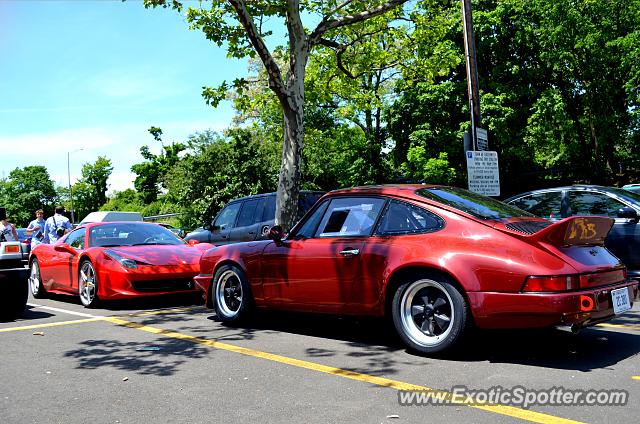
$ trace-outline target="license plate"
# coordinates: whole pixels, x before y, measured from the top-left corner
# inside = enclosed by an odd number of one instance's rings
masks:
[[[631,306],[628,292],[628,288],[624,287],[619,289],[613,290],[611,292],[613,308],[615,315],[620,314],[631,309]]]

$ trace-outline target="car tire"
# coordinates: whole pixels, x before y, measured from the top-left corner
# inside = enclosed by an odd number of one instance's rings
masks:
[[[211,288],[214,307],[217,316],[220,321],[226,323],[239,323],[247,320],[251,314],[253,307],[253,299],[248,281],[243,271],[238,267],[234,265],[223,265],[216,271]]]
[[[436,354],[450,349],[459,342],[468,325],[469,317],[469,310],[468,305],[464,297],[456,287],[444,278],[439,276],[422,276],[414,280],[406,282],[400,285],[394,295],[391,309],[394,326],[401,339],[409,348],[425,354]]]
[[[41,274],[41,270],[38,259],[34,257],[31,261],[29,267],[29,286],[32,296],[37,299],[45,298],[47,295],[46,290],[44,287]]]
[[[29,289],[29,284],[25,274],[24,278],[10,278],[9,281],[3,281],[5,289],[5,292],[0,300],[0,321],[6,321],[15,319],[21,316],[24,312],[27,304]]]
[[[98,285],[97,274],[93,265],[90,260],[85,260],[80,265],[78,279],[78,290],[81,303],[88,308],[94,307],[99,303],[98,294]]]

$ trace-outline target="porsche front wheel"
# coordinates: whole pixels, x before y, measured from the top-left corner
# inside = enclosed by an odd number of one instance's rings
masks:
[[[80,301],[86,307],[94,307],[98,302],[98,298],[97,294],[98,288],[97,275],[94,267],[90,261],[86,260],[80,264],[80,268],[78,281]]]
[[[401,284],[395,293],[392,305],[392,314],[394,325],[401,339],[411,348],[420,352],[430,354],[441,352],[454,346],[461,337],[467,325],[468,317],[468,307],[465,299],[455,286],[442,278],[433,278],[426,277]]]
[[[252,307],[252,301],[249,284],[243,271],[239,268],[233,265],[224,265],[215,272],[212,286],[214,306],[216,314],[220,321],[228,323],[236,323],[246,319],[250,314]]]

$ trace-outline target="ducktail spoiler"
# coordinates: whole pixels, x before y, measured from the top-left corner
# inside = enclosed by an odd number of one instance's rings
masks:
[[[594,216],[574,216],[557,222],[533,234],[527,238],[532,241],[537,241],[543,243],[547,243],[557,247],[582,246],[587,245],[592,246],[596,245],[603,246],[605,238],[614,224],[614,219],[606,217]]]

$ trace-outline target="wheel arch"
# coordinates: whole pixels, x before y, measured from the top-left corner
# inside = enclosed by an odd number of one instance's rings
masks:
[[[418,276],[430,278],[441,278],[452,284],[460,293],[467,303],[471,312],[471,319],[474,320],[473,313],[466,290],[457,278],[453,274],[446,270],[441,269],[426,265],[411,265],[394,270],[387,280],[384,291],[384,313],[385,317],[390,317],[392,304],[394,295],[399,286],[409,278],[414,279]]]

